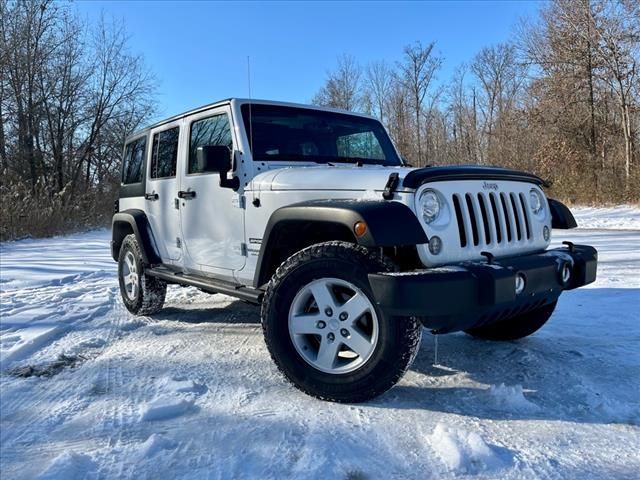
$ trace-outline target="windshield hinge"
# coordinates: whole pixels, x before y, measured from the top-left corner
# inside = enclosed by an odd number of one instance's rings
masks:
[[[399,172],[392,172],[389,176],[382,195],[385,200],[390,200],[394,198],[394,191],[398,185],[399,181]]]

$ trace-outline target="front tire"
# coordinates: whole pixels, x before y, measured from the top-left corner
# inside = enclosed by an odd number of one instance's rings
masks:
[[[167,283],[159,279],[145,274],[140,247],[134,234],[129,234],[124,239],[119,253],[118,274],[121,296],[125,307],[132,313],[138,315],[150,315],[156,313],[162,309],[165,300]]]
[[[558,300],[532,311],[513,317],[497,323],[487,325],[472,329],[465,330],[465,333],[477,338],[496,341],[508,341],[520,339],[528,336],[539,330],[549,319],[554,311]]]
[[[321,399],[339,402],[361,402],[376,397],[391,388],[403,375],[411,364],[419,348],[422,326],[415,318],[398,318],[385,316],[376,304],[367,277],[368,273],[391,270],[391,266],[366,248],[344,242],[326,242],[309,247],[293,255],[280,266],[268,286],[263,302],[261,315],[265,340],[272,358],[285,377],[295,386],[306,393]]]

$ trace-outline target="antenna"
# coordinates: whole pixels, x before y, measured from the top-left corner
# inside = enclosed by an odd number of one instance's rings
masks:
[[[250,60],[250,56],[247,56],[247,67],[248,85],[249,107],[249,126],[250,144],[251,154],[253,158],[253,141],[252,118],[252,106],[251,85],[251,81]]]

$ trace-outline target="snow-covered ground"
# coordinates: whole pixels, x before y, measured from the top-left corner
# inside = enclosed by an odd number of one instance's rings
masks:
[[[171,288],[165,310],[154,317],[137,318],[128,314],[119,300],[114,264],[109,257],[109,231],[99,231],[52,239],[23,241],[1,244],[0,307],[0,476],[4,479],[41,478],[319,478],[360,479],[476,477],[481,478],[638,478],[640,466],[640,210],[628,207],[613,209],[576,209],[580,230],[555,232],[557,242],[565,239],[594,245],[600,252],[599,280],[589,287],[564,294],[550,323],[537,334],[520,342],[490,343],[459,334],[438,337],[438,365],[434,365],[434,338],[426,332],[415,364],[400,384],[379,399],[363,405],[333,405],[306,396],[285,383],[270,360],[261,337],[256,308],[223,296],[209,296],[192,289]]]

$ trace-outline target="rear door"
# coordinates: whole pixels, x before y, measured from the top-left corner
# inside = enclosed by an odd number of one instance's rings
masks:
[[[153,129],[150,133],[150,150],[145,197],[145,209],[157,244],[160,250],[160,255],[165,263],[180,265],[182,256],[182,243],[180,232],[180,222],[178,205],[176,201],[179,181],[178,161],[180,153],[184,150],[179,147],[184,135],[181,130],[182,121],[176,121]]]
[[[206,170],[206,165],[200,165],[197,160],[196,151],[199,146],[214,145],[226,145],[235,153],[238,144],[232,125],[230,106],[223,106],[189,117],[185,122],[185,131],[188,135],[185,164],[180,189],[183,193],[180,202],[181,225],[185,248],[185,267],[232,278],[232,271],[241,269],[246,264],[243,250],[244,234],[244,211],[240,195],[232,189],[220,187],[220,174]]]

